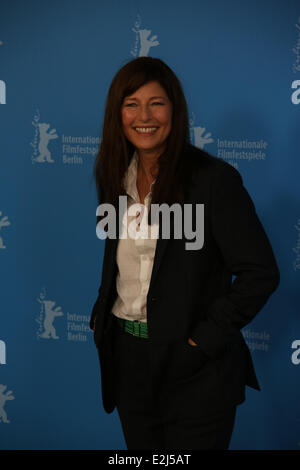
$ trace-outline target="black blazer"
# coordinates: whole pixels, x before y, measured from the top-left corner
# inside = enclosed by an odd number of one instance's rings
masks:
[[[172,229],[170,239],[161,239],[161,227],[156,249],[151,279],[147,299],[147,319],[150,344],[154,351],[160,351],[161,356],[157,362],[163,376],[166,368],[180,381],[186,373],[199,376],[199,380],[195,382],[197,401],[207,410],[221,408],[228,405],[241,403],[245,398],[245,385],[260,390],[249,349],[240,330],[250,322],[262,308],[279,283],[279,272],[270,243],[258,218],[252,201],[243,185],[239,172],[229,164],[193,146],[189,146],[189,150],[185,156],[186,167],[190,169],[190,178],[185,188],[185,203],[194,204],[204,203],[204,246],[199,250],[185,250],[185,243],[191,241],[184,238],[176,240]],[[98,349],[101,369],[103,407],[109,414],[115,406],[112,388],[113,373],[111,361],[110,338],[109,333],[112,320],[111,308],[116,298],[116,277],[118,270],[115,259],[118,240],[106,238],[101,283],[98,297],[93,307],[90,325],[92,329],[95,321],[94,339]],[[187,341],[190,336],[198,345],[192,347]]]

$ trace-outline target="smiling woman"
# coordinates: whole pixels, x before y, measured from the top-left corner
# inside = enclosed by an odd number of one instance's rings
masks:
[[[142,202],[149,191],[151,183],[155,180],[155,184],[152,189],[152,203],[167,203],[171,204],[175,202],[183,203],[184,174],[182,170],[182,153],[190,142],[187,104],[179,80],[171,69],[162,60],[146,57],[141,57],[128,63],[118,71],[111,84],[107,97],[101,144],[95,164],[95,173],[98,196],[98,201],[118,204],[118,196],[122,194],[126,195],[123,185],[123,178],[135,151],[137,156],[141,156],[138,167],[138,187]],[[151,208],[148,216],[150,223]]]
[[[172,122],[172,104],[162,86],[157,81],[152,81],[142,86],[132,95],[125,97],[122,107],[122,121],[124,134],[128,140],[135,148],[139,156],[141,162],[137,178],[137,188],[140,196],[140,200],[143,202],[158,171],[158,157],[162,154],[166,147],[166,142],[171,130]]]
[[[139,155],[149,159],[156,160],[158,154],[163,152],[166,146],[166,140],[170,132],[172,124],[172,104],[165,91],[158,82],[153,81],[142,86],[133,94],[125,98],[122,108],[122,116],[123,130],[126,137],[135,147],[139,151]]]
[[[106,239],[99,295],[93,307],[90,324],[98,351],[101,369],[102,397],[104,409],[110,414],[117,407],[128,449],[228,449],[235,420],[236,407],[245,400],[245,385],[260,391],[250,352],[240,330],[252,320],[278,285],[279,275],[272,249],[239,173],[229,164],[190,144],[187,106],[179,80],[171,69],[159,58],[139,57],[124,65],[116,74],[108,92],[101,143],[95,164],[95,176],[98,193],[98,206],[109,203],[115,208],[116,220],[135,219],[138,227],[142,202],[148,211],[148,226],[157,223],[158,237],[152,238],[137,227],[134,237],[126,236],[126,224],[116,224],[116,237]],[[203,243],[191,250],[186,247],[185,228],[177,237],[175,223],[174,203],[190,210],[193,231],[197,206],[203,207],[202,219]],[[159,220],[150,213],[157,205],[167,207],[170,229],[166,238],[163,231],[166,213]],[[118,202],[121,196],[125,197],[124,210],[119,218]]]

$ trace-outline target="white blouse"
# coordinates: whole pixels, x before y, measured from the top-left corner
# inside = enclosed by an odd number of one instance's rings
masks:
[[[127,201],[127,210],[123,216],[122,234],[119,239],[116,256],[118,271],[116,282],[116,287],[118,295],[112,308],[112,313],[118,317],[130,320],[139,320],[147,323],[147,312],[146,305],[155,252],[156,248],[157,238],[158,228],[157,224],[152,225],[152,239],[151,236],[151,226],[144,225],[144,232],[140,227],[141,222],[143,215],[143,211],[138,210],[134,210],[135,215],[128,215],[128,211],[131,206],[136,203],[143,204],[140,200],[136,185],[138,162],[138,155],[135,151],[124,178],[124,187],[128,196]],[[150,192],[145,196],[144,205],[149,211],[153,187],[155,179],[150,186]],[[134,238],[130,237],[128,227],[134,227]],[[140,209],[144,209],[142,205]]]

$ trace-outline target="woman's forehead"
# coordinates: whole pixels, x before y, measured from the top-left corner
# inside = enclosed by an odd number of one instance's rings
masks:
[[[140,95],[148,95],[156,98],[163,97],[167,97],[167,95],[166,90],[162,87],[160,83],[156,81],[152,81],[150,82],[146,82],[148,83],[142,85],[137,89],[134,92],[126,94],[125,98],[133,97],[137,97]]]

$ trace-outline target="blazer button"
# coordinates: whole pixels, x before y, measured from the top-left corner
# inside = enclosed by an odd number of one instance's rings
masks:
[[[155,302],[153,301],[156,301],[156,298],[154,297],[152,297],[151,300],[151,301]]]

